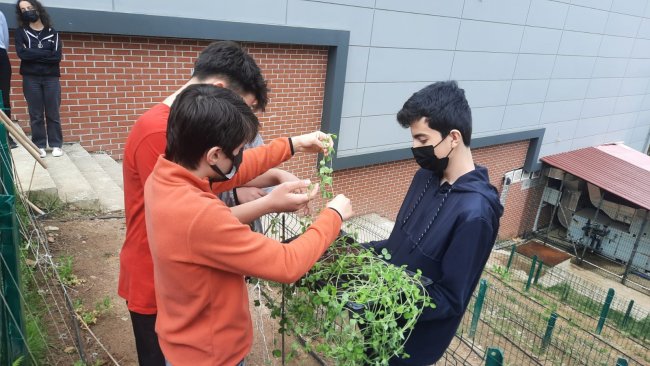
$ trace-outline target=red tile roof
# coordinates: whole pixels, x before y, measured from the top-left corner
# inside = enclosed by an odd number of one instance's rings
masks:
[[[541,158],[543,162],[567,172],[593,184],[611,193],[621,197],[643,208],[650,210],[650,156],[644,154],[621,144],[605,144],[548,156]]]

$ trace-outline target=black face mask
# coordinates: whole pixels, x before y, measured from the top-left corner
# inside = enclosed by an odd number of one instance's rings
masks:
[[[441,144],[445,140],[445,136],[439,143],[434,146],[430,145],[423,146],[415,148],[411,148],[414,157],[416,161],[422,168],[433,171],[440,179],[442,177],[444,172],[448,165],[449,161],[448,157],[453,149],[453,147],[450,151],[444,158],[438,158],[435,154],[435,148]]]
[[[214,178],[210,178],[210,182],[221,182],[229,180],[237,173],[238,169],[242,162],[243,158],[243,147],[237,155],[230,157],[233,162],[233,165],[229,173],[223,173],[219,167],[215,164],[210,166],[220,177]]]
[[[22,20],[28,22],[32,23],[37,21],[39,18],[39,16],[36,10],[30,10],[22,13],[21,16]]]

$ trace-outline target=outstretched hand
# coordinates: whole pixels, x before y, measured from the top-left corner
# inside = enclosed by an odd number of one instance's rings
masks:
[[[310,200],[311,200],[318,194],[318,184],[315,184],[311,191],[307,191],[309,186],[312,183],[308,180],[296,181],[286,182],[276,186],[274,190],[265,197],[271,202],[274,212],[294,212],[306,208]]]
[[[330,135],[327,134],[320,131],[310,133],[298,136],[292,138],[293,146],[295,152],[301,152],[322,153],[326,155],[328,154],[329,147],[333,145],[333,141]]]

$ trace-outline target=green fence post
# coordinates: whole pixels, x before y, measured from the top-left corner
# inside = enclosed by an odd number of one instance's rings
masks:
[[[542,268],[543,264],[544,263],[540,260],[535,276],[533,284],[536,285],[537,285]]]
[[[525,286],[525,291],[529,291],[530,286],[535,272],[535,268],[537,263],[537,257],[536,255],[532,257],[532,262],[527,282]]]
[[[610,288],[607,295],[605,302],[602,308],[599,321],[597,327],[596,332],[599,336],[600,335],[608,314],[613,298],[615,293],[614,289]]]
[[[628,366],[628,361],[626,359],[622,358],[618,358],[617,363],[616,361],[616,366]]]
[[[473,339],[475,335],[483,304],[486,293],[487,287],[487,282],[485,279],[481,279],[480,284],[479,292],[475,303],[469,333],[469,337]]]
[[[553,330],[557,319],[557,315],[554,311],[550,316],[548,322],[546,330],[543,339],[542,338],[541,351],[543,352],[546,350],[551,341],[552,337]]]
[[[20,276],[18,250],[18,232],[17,228],[14,189],[14,184],[12,174],[10,153],[7,143],[6,131],[4,125],[0,124],[0,178],[2,182],[0,196],[0,254],[3,259],[0,263],[0,290],[7,301],[0,304],[0,310],[2,322],[0,326],[0,364],[9,365],[20,357],[27,355],[24,335],[25,331],[23,311],[20,290]]]
[[[487,350],[487,354],[485,366],[502,366],[504,361],[504,358],[502,350],[498,348],[488,348]]]
[[[516,246],[517,245],[513,244],[511,250],[511,251],[507,264],[506,270],[509,271],[510,268],[514,257],[516,253]]]
[[[621,327],[625,327],[627,324],[629,320],[634,304],[634,300],[630,300],[625,314],[623,319],[621,323]]]

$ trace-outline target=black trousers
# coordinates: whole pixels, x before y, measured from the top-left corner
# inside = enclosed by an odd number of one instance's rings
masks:
[[[11,76],[12,72],[11,66],[6,49],[0,48],[0,90],[2,93],[2,109],[7,116],[11,119],[10,91]],[[7,133],[9,144],[11,146],[15,146],[15,143],[9,134]]]
[[[41,148],[45,148],[48,143],[50,147],[62,147],[62,132],[59,111],[61,100],[61,89],[59,77],[53,76],[43,76],[23,75],[23,92],[28,105],[32,135],[32,140],[37,147]]]
[[[3,110],[8,117],[11,117],[10,94],[11,73],[12,73],[11,67],[7,52],[5,49],[0,48],[0,89],[2,93]]]
[[[158,342],[158,338],[155,332],[155,324],[157,315],[141,314],[129,311],[131,318],[136,344],[136,348],[138,356],[139,366],[165,366],[166,362]]]

